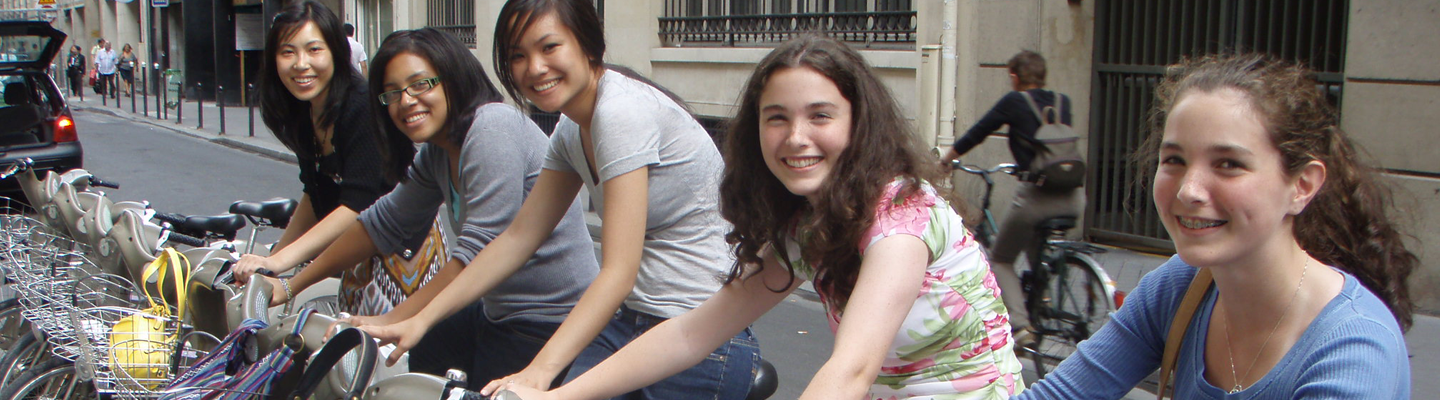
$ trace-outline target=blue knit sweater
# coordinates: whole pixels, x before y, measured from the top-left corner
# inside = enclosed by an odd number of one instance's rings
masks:
[[[1342,291],[1327,304],[1294,345],[1265,376],[1239,394],[1231,395],[1205,381],[1203,356],[1206,344],[1203,339],[1216,298],[1214,289],[1207,294],[1189,325],[1180,353],[1174,381],[1174,399],[1409,399],[1411,386],[1409,362],[1402,332],[1384,303],[1349,274],[1343,272],[1345,279]],[[1147,275],[1109,322],[1051,374],[1020,395],[1019,399],[1119,399],[1144,378],[1158,369],[1167,333],[1183,295],[1197,270],[1181,261],[1177,255]]]

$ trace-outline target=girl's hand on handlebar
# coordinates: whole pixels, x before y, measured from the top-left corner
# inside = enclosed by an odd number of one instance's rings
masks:
[[[558,397],[552,392],[545,392],[535,388],[527,387],[517,384],[508,384],[501,388],[512,392],[513,394],[512,398],[517,397],[521,400],[558,400]]]
[[[362,326],[359,328],[380,341],[379,345],[383,346],[393,343],[396,347],[386,360],[386,366],[392,366],[407,352],[414,347],[430,328],[413,318],[392,324]]]
[[[371,316],[353,316],[345,312],[340,312],[336,319],[326,330],[324,338],[327,341],[337,332],[343,328],[354,327],[358,327],[371,324],[370,322],[372,318],[378,318]]]
[[[269,302],[269,307],[276,307],[284,304],[290,300],[289,295],[284,288],[287,283],[282,283],[280,279],[266,276],[258,276],[257,279],[263,279],[269,282],[273,289],[271,292],[271,298]]]
[[[501,389],[509,388],[515,386],[523,386],[528,388],[543,389],[548,389],[549,383],[554,381],[556,375],[558,375],[558,371],[541,371],[532,364],[521,371],[506,377],[492,381],[483,388],[480,392],[482,395],[489,396]]]
[[[949,148],[940,158],[940,164],[945,171],[950,171],[954,169],[952,162],[960,157],[960,156],[953,148]]]
[[[256,274],[261,269],[263,269],[277,273],[289,269],[283,268],[270,258],[251,254],[246,254],[241,257],[232,268],[232,272],[237,282],[243,285],[248,282],[251,276]]]

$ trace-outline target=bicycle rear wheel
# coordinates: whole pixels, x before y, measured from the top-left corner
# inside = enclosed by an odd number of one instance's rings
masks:
[[[1053,270],[1050,283],[1046,285],[1045,309],[1032,313],[1031,320],[1038,334],[1031,355],[1038,377],[1042,378],[1060,362],[1074,353],[1077,344],[1086,339],[1106,322],[1113,308],[1104,288],[1104,283],[1091,267],[1090,261],[1074,256],[1066,256],[1064,268]]]

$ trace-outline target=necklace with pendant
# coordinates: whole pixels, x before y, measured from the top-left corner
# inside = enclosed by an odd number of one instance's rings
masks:
[[[1302,275],[1292,296],[1278,319],[1259,350],[1255,355],[1250,364],[1244,377],[1248,379],[1251,372],[1258,359],[1263,353],[1269,342],[1286,316],[1305,281],[1305,277],[1308,272],[1309,258],[1307,257],[1305,265],[1302,268]],[[1233,352],[1233,344],[1231,340],[1229,319],[1227,314],[1221,314],[1226,315],[1225,322],[1225,330],[1227,342],[1227,347],[1234,385],[1227,393],[1234,394],[1241,392],[1244,388],[1235,367]]]

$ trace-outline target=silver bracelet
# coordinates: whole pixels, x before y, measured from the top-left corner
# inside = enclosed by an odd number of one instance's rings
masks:
[[[289,284],[289,278],[285,279],[280,279],[279,281],[287,297],[286,302],[293,300],[293,295],[292,290]]]

